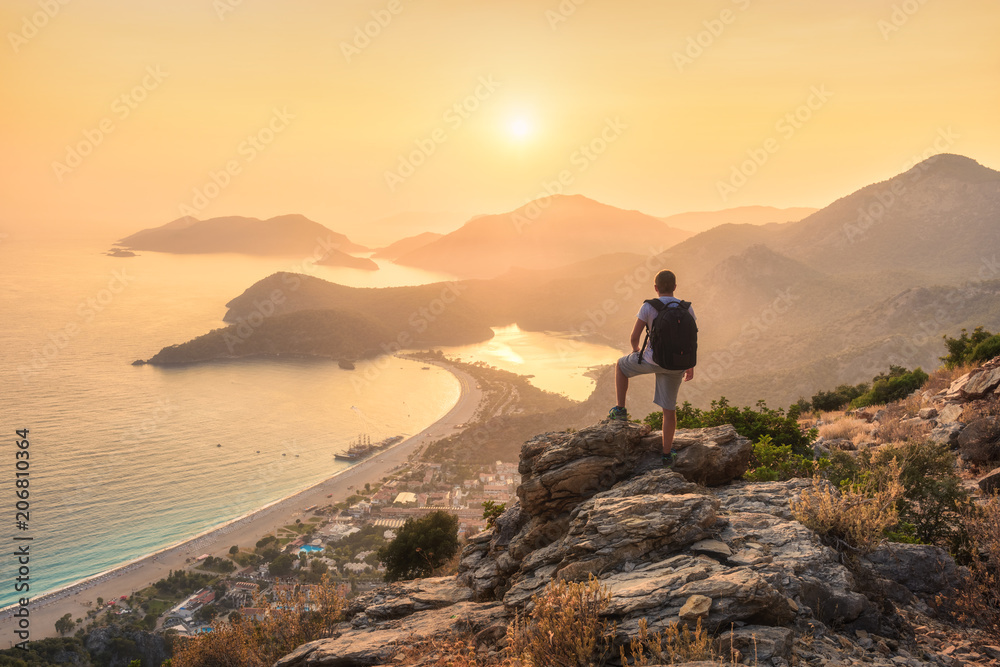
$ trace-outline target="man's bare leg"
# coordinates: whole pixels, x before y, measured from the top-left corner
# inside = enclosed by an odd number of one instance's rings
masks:
[[[662,443],[663,453],[668,456],[672,448],[676,426],[676,410],[671,410],[663,409]]]
[[[615,382],[617,406],[624,408],[625,406],[626,396],[629,384],[629,378],[625,376],[621,370],[620,366],[616,363],[615,368]]]

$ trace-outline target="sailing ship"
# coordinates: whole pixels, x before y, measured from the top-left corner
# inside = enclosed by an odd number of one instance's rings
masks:
[[[358,461],[368,457],[376,452],[386,448],[399,442],[403,439],[402,435],[391,436],[372,444],[370,437],[366,434],[360,434],[356,440],[352,442],[347,451],[343,453],[334,453],[334,459],[342,461]]]

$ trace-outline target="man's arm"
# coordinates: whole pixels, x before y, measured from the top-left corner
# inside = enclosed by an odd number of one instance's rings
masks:
[[[639,352],[641,337],[646,325],[644,321],[637,318],[630,337],[630,341],[633,352]]]

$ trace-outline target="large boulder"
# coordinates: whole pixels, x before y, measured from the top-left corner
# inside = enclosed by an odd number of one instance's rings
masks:
[[[938,426],[931,431],[928,437],[932,442],[939,444],[946,445],[955,449],[958,445],[958,439],[964,427],[963,423],[957,422],[952,423],[946,424]]]
[[[968,373],[953,381],[947,390],[944,390],[938,394],[938,397],[946,402],[951,402],[964,399],[963,389],[968,384],[972,377],[972,373]]]
[[[939,411],[936,421],[939,425],[945,425],[959,422],[964,409],[963,405],[959,404],[948,404]]]
[[[1000,385],[1000,363],[992,363],[984,366],[976,372],[974,371],[970,378],[959,390],[962,396],[967,400],[973,400],[982,398],[996,390]]]
[[[986,494],[1000,493],[1000,467],[999,467],[992,470],[978,480],[978,487]]]
[[[881,577],[902,587],[902,602],[908,596],[907,592],[931,597],[955,587],[960,581],[959,570],[953,558],[939,546],[898,543],[890,543],[867,556],[867,560]]]
[[[958,437],[958,442],[963,460],[973,463],[983,463],[1000,460],[1000,417],[991,416],[978,418],[970,422],[962,431]]]
[[[522,446],[519,469],[523,481],[516,491],[523,511],[534,517],[553,517],[570,510],[584,500],[632,476],[641,468],[649,468],[660,462],[661,447],[642,436],[649,433],[649,428],[624,421],[607,421],[574,433],[559,432],[543,434],[530,439]]]
[[[675,434],[673,447],[678,454],[672,468],[689,481],[709,486],[720,486],[740,477],[746,472],[752,452],[752,444],[749,439],[738,434],[732,425],[727,424],[716,427],[696,429],[678,429]]]

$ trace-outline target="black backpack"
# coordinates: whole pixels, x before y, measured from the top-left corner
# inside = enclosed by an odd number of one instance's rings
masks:
[[[682,301],[665,304],[659,298],[644,301],[657,309],[657,314],[639,352],[639,363],[642,363],[642,355],[648,342],[651,346],[653,362],[663,368],[670,370],[686,370],[696,366],[697,342],[697,328],[694,318],[690,312],[691,302]]]

